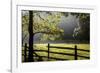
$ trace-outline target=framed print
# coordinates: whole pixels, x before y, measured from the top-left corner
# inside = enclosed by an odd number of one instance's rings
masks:
[[[64,69],[78,67],[88,67],[95,66],[96,64],[96,46],[95,39],[96,41],[95,35],[96,37],[96,30],[95,32],[96,26],[96,11],[95,7],[89,6],[68,5],[52,4],[38,4],[27,2],[16,1],[12,1],[12,72],[15,73],[27,71],[37,71],[59,69]]]

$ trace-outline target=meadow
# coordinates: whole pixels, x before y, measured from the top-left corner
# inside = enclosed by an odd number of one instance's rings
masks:
[[[89,44],[50,44],[50,46],[64,47],[69,47],[73,48],[73,50],[65,49],[51,48],[50,47],[50,52],[54,52],[63,53],[74,54],[74,46],[77,45],[78,50],[79,49],[90,50],[90,45]],[[59,58],[63,59],[74,60],[74,56],[66,55],[58,54],[50,53],[50,57]],[[34,46],[36,47],[33,49],[40,50],[46,50],[47,52],[48,48],[47,45],[49,44],[35,44]],[[79,50],[77,51],[78,55],[83,56],[90,57],[90,52],[82,51]],[[36,53],[40,56],[48,56],[48,53],[44,51],[43,53],[43,51],[41,52],[37,51]],[[88,58],[78,57],[78,60],[83,60]],[[43,58],[44,62],[45,61],[49,60],[47,58]],[[55,59],[50,59],[50,61],[55,61]]]

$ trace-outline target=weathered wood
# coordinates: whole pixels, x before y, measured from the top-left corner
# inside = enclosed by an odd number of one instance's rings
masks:
[[[49,48],[63,49],[74,50],[74,48],[66,47],[61,47],[53,46],[49,46]],[[80,49],[77,48],[78,51],[90,52],[90,50]],[[24,47],[25,47],[25,46],[24,45]],[[48,47],[48,46],[47,45],[47,47]],[[28,47],[27,46],[27,48],[28,48]]]
[[[50,54],[50,53],[57,54],[65,55],[74,56],[74,54],[68,53],[63,53],[57,52],[49,51],[49,56]],[[36,52],[47,52],[48,54],[48,51],[46,50],[33,50]]]
[[[68,53],[64,53],[56,52],[49,51],[49,53],[58,54],[65,55],[74,56],[75,54]],[[47,52],[48,54],[48,51],[46,50],[33,50],[36,52]],[[89,58],[90,57],[86,56],[77,55],[77,57],[81,57],[89,59]]]
[[[79,57],[90,59],[90,57],[78,55],[76,56]]]
[[[50,44],[48,42],[48,62],[49,60],[50,54],[49,56],[50,52],[50,48],[49,50]]]
[[[77,60],[78,59],[77,54],[77,45],[75,45],[75,60]]]
[[[68,47],[61,47],[53,46],[49,46],[49,48],[53,48],[62,49],[74,50],[74,48]],[[81,51],[89,52],[89,50],[79,49],[76,50]]]
[[[27,57],[27,43],[25,43],[24,52],[24,62],[28,61],[27,60],[26,55]]]
[[[90,50],[80,49],[77,48],[78,51],[90,52]]]
[[[53,46],[49,46],[49,48],[53,48],[62,49],[67,49],[74,50],[74,48],[68,47],[63,47]]]
[[[50,44],[49,43],[47,47],[48,47],[48,50],[43,50],[42,48],[41,50],[34,49],[33,51],[34,51],[34,56],[38,57],[38,61],[44,61],[42,59],[44,57],[44,58],[48,58],[48,62],[50,59],[56,59],[56,60],[68,60],[69,59],[55,58],[55,57],[50,57],[50,53],[53,53],[53,54],[60,54],[60,55],[69,55],[69,56],[74,56],[74,58],[75,60],[78,60],[78,57],[86,58],[89,59],[90,57],[87,56],[81,56],[81,55],[78,55],[77,51],[85,51],[85,52],[90,52],[83,49],[78,49],[76,44],[74,48],[71,48],[71,50],[73,49],[74,52],[74,54],[71,54],[71,53],[54,52],[54,51],[50,51],[50,48],[58,48],[58,49],[61,49],[63,48],[67,50],[67,48],[69,48],[69,47],[57,47],[57,46],[50,46]],[[25,43],[25,46],[24,47],[25,49],[21,51],[24,51],[24,54],[21,54],[24,55],[24,60],[26,62],[27,60],[26,56],[27,56],[26,51],[29,51],[29,49],[27,49],[28,47],[27,44]],[[40,56],[40,55],[38,55],[38,52],[47,52],[48,55],[47,56]],[[69,51],[70,49],[68,49]],[[30,62],[29,60],[28,62]],[[35,59],[35,58],[34,58]],[[35,60],[36,61],[36,60]]]

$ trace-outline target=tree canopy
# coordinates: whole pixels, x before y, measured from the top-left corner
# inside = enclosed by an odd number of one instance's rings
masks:
[[[74,38],[80,40],[85,39],[83,40],[88,40],[89,42],[90,38],[90,14],[88,13],[79,13],[81,14],[77,13],[72,13],[72,15],[74,15],[78,18],[79,22],[77,23],[78,27],[75,28],[73,35]]]
[[[42,35],[40,39],[41,40],[54,40],[58,39],[62,34],[63,36],[63,31],[64,33],[63,29],[62,29],[56,26],[59,24],[59,23],[61,19],[62,14],[58,12],[54,12],[40,11],[33,11],[33,38],[35,34],[42,33]],[[22,38],[22,41],[24,41],[26,37],[27,35],[28,37],[28,31],[29,17],[29,11],[22,11],[22,28],[23,26],[22,31],[22,36],[23,34]]]

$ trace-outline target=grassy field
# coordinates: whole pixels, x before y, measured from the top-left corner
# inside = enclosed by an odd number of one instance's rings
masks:
[[[65,55],[57,54],[50,53],[50,57],[60,58],[63,59],[74,60],[74,56]],[[53,52],[67,53],[74,54],[74,50],[63,49],[51,48],[50,47],[50,51]],[[47,45],[48,44],[35,44],[35,49],[40,50],[48,50]],[[76,44],[78,49],[81,49],[90,50],[90,45],[88,44]],[[75,44],[50,44],[50,46],[54,46],[65,47],[70,47],[74,48]],[[82,51],[78,51],[78,55],[89,57],[90,55],[90,53],[88,52]],[[48,53],[46,52],[36,52],[38,55],[43,56],[48,56]],[[79,60],[82,60],[87,58],[78,57]],[[48,58],[43,58],[44,61],[48,60],[46,59]],[[56,59],[49,59],[54,61]]]
[[[77,45],[78,50],[79,49],[90,50],[90,45],[89,44],[50,44],[50,46],[64,47],[70,47],[74,48],[75,45]],[[74,56],[67,55],[57,54],[50,53],[50,57],[59,58],[63,59],[74,60]],[[52,52],[65,53],[74,54],[74,49],[73,50],[65,49],[64,49],[50,48],[51,53]],[[33,49],[40,50],[46,50],[47,51],[48,50],[47,45],[49,44],[35,44],[34,46],[35,48]],[[90,52],[82,51],[78,51],[78,55],[83,56],[90,57]],[[46,52],[41,51],[43,52],[41,52],[37,51],[39,52],[35,52],[40,56],[48,56],[48,53]],[[85,60],[88,58],[78,57],[78,60]],[[43,58],[42,57],[43,61],[47,61],[49,59],[47,58]],[[58,60],[52,59],[49,60],[52,61],[56,61]]]

